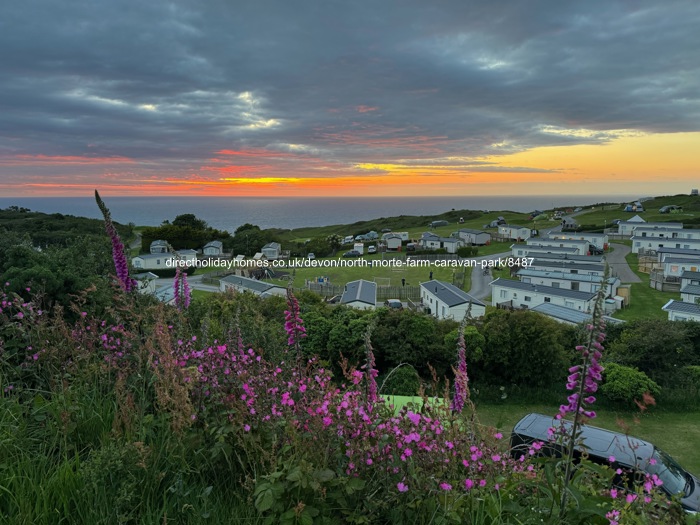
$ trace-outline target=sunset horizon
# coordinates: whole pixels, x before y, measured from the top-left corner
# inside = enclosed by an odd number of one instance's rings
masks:
[[[5,7],[0,42],[10,53],[0,84],[0,197],[50,197],[90,195],[95,188],[111,196],[349,197],[631,194],[649,195],[688,193],[700,173],[700,61],[694,51],[699,45],[700,6],[680,0],[664,4],[609,2],[567,5],[526,2],[503,7],[487,2],[444,4],[440,9],[413,2],[378,6],[362,2],[345,5],[278,4],[271,11],[251,5],[185,7],[159,0],[147,6],[135,2],[128,11],[102,1],[85,8],[46,2],[42,9]]]

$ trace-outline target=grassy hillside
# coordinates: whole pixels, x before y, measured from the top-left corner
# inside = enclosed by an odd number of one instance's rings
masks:
[[[509,224],[526,225],[536,229],[541,229],[557,225],[559,221],[553,219],[547,220],[531,221],[528,214],[509,211],[452,210],[438,215],[403,215],[392,217],[383,217],[347,224],[291,229],[280,228],[271,230],[283,242],[299,242],[308,239],[336,234],[343,236],[361,234],[373,230],[379,232],[387,227],[395,231],[408,231],[412,238],[418,238],[422,232],[429,230],[429,224],[436,220],[447,220],[450,224],[430,231],[447,236],[460,228],[471,228],[480,229],[501,215]],[[643,202],[645,211],[638,214],[649,222],[683,222],[689,225],[700,224],[700,198],[687,195],[654,197]],[[610,227],[615,219],[627,220],[636,214],[623,211],[626,203],[597,203],[585,206],[577,216],[578,224],[594,226],[598,228]],[[684,207],[681,213],[661,214],[657,211],[665,205],[675,205]],[[572,207],[558,207],[557,209],[575,209]],[[551,215],[554,210],[543,210]],[[464,223],[459,223],[460,218],[464,218]]]
[[[66,245],[78,236],[95,235],[101,237],[105,235],[104,221],[97,219],[92,219],[70,215],[64,215],[59,213],[49,214],[32,211],[26,208],[10,207],[6,209],[0,209],[0,231],[5,230],[22,235],[26,234],[31,238],[35,245],[46,247],[52,245]],[[131,227],[115,223],[120,236],[125,239],[131,238]]]

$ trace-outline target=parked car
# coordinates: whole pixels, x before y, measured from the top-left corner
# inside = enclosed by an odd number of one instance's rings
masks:
[[[403,309],[403,305],[401,301],[398,299],[389,299],[385,301],[384,306],[387,307],[391,309],[395,309],[399,310]]]
[[[367,250],[368,254],[372,254],[377,252],[377,250],[376,246],[372,245],[367,248]]]
[[[641,474],[657,475],[663,483],[660,488],[669,496],[680,495],[680,503],[687,512],[700,512],[700,479],[687,472],[670,456],[656,447],[651,443],[638,438],[588,425],[582,425],[580,429],[580,437],[575,449],[578,458],[585,449],[589,460],[628,472],[633,476]],[[513,429],[510,442],[512,457],[518,458],[523,454],[527,455],[531,445],[536,442],[544,442],[545,446],[540,449],[541,454],[549,456],[560,456],[562,447],[549,439],[549,428],[557,428],[562,423],[550,416],[532,413],[522,418]],[[572,422],[564,421],[570,430]],[[616,479],[614,483],[623,483],[623,479]],[[614,463],[610,463],[610,457],[614,457]]]
[[[312,252],[307,255],[307,256],[309,260],[311,260],[315,259],[315,254]]]
[[[347,236],[346,236],[343,241],[343,244],[350,244],[354,242],[354,237],[351,235]]]
[[[344,258],[355,257],[359,257],[362,255],[359,251],[355,250],[352,250],[345,252],[343,255]]]
[[[383,233],[388,233],[392,231],[392,229],[390,228],[384,228],[380,231]]]
[[[416,251],[416,244],[414,243],[408,243],[406,246],[406,251]]]
[[[590,244],[589,246],[589,250],[588,251],[590,255],[603,255],[605,251],[599,248],[594,245]]]

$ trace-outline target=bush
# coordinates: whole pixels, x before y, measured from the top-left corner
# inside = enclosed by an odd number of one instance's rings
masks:
[[[604,382],[601,387],[601,392],[605,397],[611,401],[633,406],[635,405],[635,400],[642,400],[645,394],[649,394],[655,397],[659,395],[661,390],[659,386],[644,373],[634,368],[621,365],[614,363],[609,363],[605,365],[603,376]]]
[[[476,246],[466,246],[458,248],[457,253],[460,257],[472,257],[477,256],[478,252],[478,247]]]
[[[683,367],[682,373],[686,382],[691,386],[696,388],[700,388],[700,366],[694,365],[696,366],[691,365]]]
[[[389,395],[409,396],[413,396],[417,395],[420,387],[420,379],[415,369],[409,365],[404,365],[394,369],[386,376],[378,381],[380,387],[381,393]]]

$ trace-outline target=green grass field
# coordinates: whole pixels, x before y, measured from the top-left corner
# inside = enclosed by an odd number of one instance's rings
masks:
[[[613,317],[624,320],[649,319],[649,318],[664,319],[668,319],[668,314],[661,309],[670,299],[680,299],[680,294],[675,292],[662,292],[654,289],[649,286],[650,276],[637,270],[638,266],[638,258],[636,254],[631,253],[626,256],[626,260],[632,270],[642,279],[642,283],[633,283],[631,286],[631,298],[629,307],[615,313]]]
[[[291,275],[295,287],[303,287],[306,280],[314,281],[319,277],[326,277],[330,279],[331,284],[342,286],[350,281],[361,279],[372,281],[376,278],[389,279],[389,286],[402,286],[402,277],[408,286],[415,286],[430,279],[431,270],[435,279],[453,282],[453,274],[461,272],[465,273],[465,289],[469,289],[471,269],[465,267],[455,271],[451,268],[444,268],[431,265],[427,267],[390,267],[386,266],[364,267],[336,267],[314,268],[299,268],[292,270]],[[378,260],[380,255],[366,256],[366,260]]]

